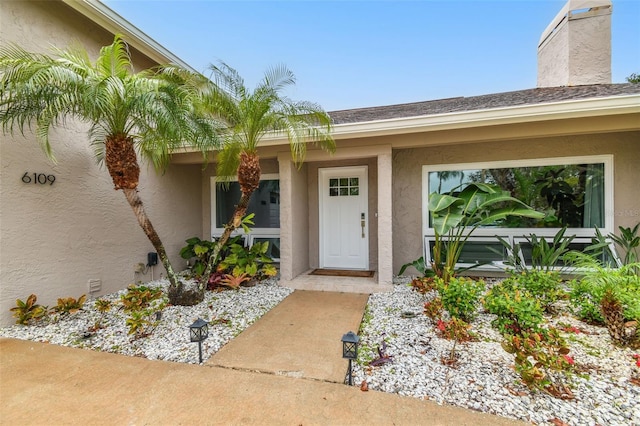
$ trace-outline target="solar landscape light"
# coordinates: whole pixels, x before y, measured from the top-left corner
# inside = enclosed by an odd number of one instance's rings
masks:
[[[349,361],[347,376],[348,376],[348,384],[352,386],[352,364],[353,360],[357,359],[358,348],[359,338],[356,334],[351,331],[350,331],[342,336],[343,349],[343,353],[342,357],[348,359]]]
[[[190,342],[197,342],[199,347],[199,363],[202,363],[202,343],[208,336],[208,323],[200,318],[198,318],[194,323],[190,325]]]

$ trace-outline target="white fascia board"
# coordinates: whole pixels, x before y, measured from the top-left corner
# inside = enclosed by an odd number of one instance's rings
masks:
[[[125,40],[133,47],[159,64],[171,63],[193,71],[195,71],[191,66],[175,55],[107,6],[98,0],[60,0],[65,4],[74,9],[101,27],[114,34],[121,34]]]
[[[335,138],[375,136],[456,129],[463,128],[534,122],[538,121],[601,116],[617,114],[640,113],[640,95],[630,95],[608,98],[565,101],[549,104],[524,105],[472,111],[458,112],[357,123],[336,125],[333,134]]]
[[[482,110],[435,114],[423,116],[399,118],[335,125],[332,134],[335,139],[345,139],[394,135],[475,127],[479,127],[533,122],[540,121],[605,116],[610,115],[640,113],[640,94],[629,95],[604,98],[574,100],[532,105],[513,106]],[[288,141],[282,134],[264,137],[260,145],[267,146],[288,144]]]

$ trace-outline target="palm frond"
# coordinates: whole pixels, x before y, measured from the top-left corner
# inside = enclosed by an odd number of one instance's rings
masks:
[[[235,142],[229,142],[218,152],[216,173],[217,179],[221,182],[230,182],[237,174],[238,167],[240,163],[240,154],[243,150],[242,144]]]
[[[296,81],[295,75],[283,64],[279,64],[268,69],[267,70],[262,80],[256,89],[257,92],[262,88],[266,88],[274,93],[278,93],[290,86],[295,85]]]
[[[112,44],[101,48],[99,57],[96,62],[96,70],[102,75],[115,77],[119,79],[126,79],[129,75],[133,74],[133,69],[131,57],[129,51],[128,46],[123,40],[121,35],[116,34]]]
[[[98,163],[104,158],[104,140],[110,136],[123,135],[133,140],[139,153],[159,170],[166,166],[172,153],[186,144],[192,144],[204,153],[219,146],[220,121],[205,113],[200,94],[213,86],[201,75],[174,67],[163,70],[150,70],[134,73],[128,45],[117,35],[111,45],[103,47],[96,62],[92,64],[86,51],[76,46],[65,50],[55,49],[52,56],[30,53],[15,45],[0,46],[0,122],[5,133],[18,130],[22,133],[34,126],[37,137],[47,155],[53,156],[48,137],[50,127],[62,125],[67,117],[74,117],[90,123],[89,135]]]
[[[238,101],[247,97],[247,89],[245,85],[244,80],[237,71],[222,61],[218,61],[217,65],[212,64],[208,67],[212,72],[212,80],[216,86]]]
[[[228,153],[237,150],[235,144],[239,144],[245,152],[255,152],[261,140],[268,133],[282,133],[289,139],[292,156],[298,166],[305,160],[307,142],[316,144],[322,149],[332,153],[335,149],[335,142],[331,135],[332,123],[330,117],[319,105],[309,102],[294,102],[281,92],[295,83],[295,76],[285,65],[277,65],[267,70],[263,78],[253,91],[246,88],[243,80],[235,69],[223,62],[211,66],[213,85],[203,97],[203,105],[212,116],[221,118],[230,128],[224,136],[228,144],[233,144],[233,148],[224,148],[229,151],[220,155],[218,161],[222,162],[233,159],[233,165],[218,165],[219,174],[230,175],[236,159]]]

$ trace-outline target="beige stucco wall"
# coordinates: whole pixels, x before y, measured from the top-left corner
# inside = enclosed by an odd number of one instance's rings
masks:
[[[422,255],[422,240],[420,236],[422,228],[422,165],[492,161],[587,155],[614,154],[614,211],[605,213],[615,215],[614,226],[633,226],[640,221],[640,191],[637,186],[640,175],[640,132],[619,133],[595,134],[587,135],[485,142],[481,144],[465,144],[394,150],[393,162],[393,271],[397,274],[402,264],[414,260]]]
[[[54,306],[58,297],[76,297],[88,292],[88,280],[101,279],[102,290],[97,295],[116,291],[139,279],[144,281],[151,278],[151,271],[145,275],[134,274],[134,263],[145,262],[147,252],[154,251],[138,224],[121,191],[115,191],[107,170],[96,165],[86,134],[86,127],[70,121],[64,129],[57,129],[51,133],[51,141],[58,163],[54,164],[47,159],[32,135],[0,135],[0,323],[4,326],[13,322],[9,311],[17,298],[24,299],[33,292],[38,296],[38,303]],[[139,189],[148,213],[177,269],[184,265],[178,254],[186,238],[202,233],[201,191],[201,165],[173,165],[161,177],[143,165]],[[30,50],[46,51],[49,42],[63,48],[76,40],[96,56],[100,46],[111,43],[113,36],[97,27],[85,18],[58,2],[2,1],[0,5],[0,41],[16,42]],[[20,179],[25,172],[55,175],[54,185],[25,184]],[[139,70],[153,64],[133,50],[134,59]],[[152,269],[156,278],[165,271],[158,265]]]
[[[304,165],[299,169],[294,166],[289,153],[284,152],[278,155],[279,165],[280,189],[280,219],[281,225],[280,236],[281,250],[280,273],[281,279],[285,281],[290,280],[309,269],[308,253],[309,235],[309,213],[307,185],[307,165]]]

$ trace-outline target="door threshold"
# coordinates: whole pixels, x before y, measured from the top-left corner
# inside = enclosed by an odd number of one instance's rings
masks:
[[[375,271],[365,270],[334,269],[323,268],[321,269],[315,269],[310,272],[309,271],[309,275],[332,276],[349,277],[373,278],[375,274]]]

